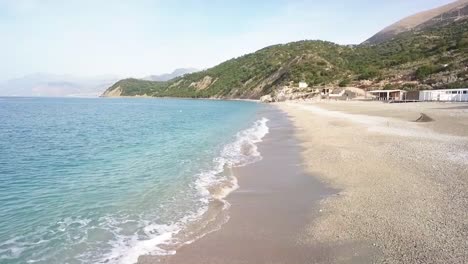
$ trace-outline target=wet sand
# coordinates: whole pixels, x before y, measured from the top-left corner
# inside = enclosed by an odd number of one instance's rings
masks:
[[[241,188],[227,198],[232,205],[228,212],[231,219],[218,230],[178,249],[176,254],[160,261],[151,257],[140,257],[141,263],[329,263],[468,263],[468,147],[468,109],[466,104],[446,104],[438,103],[395,105],[371,102],[320,102],[316,103],[285,103],[277,105],[284,113],[271,108],[263,114],[269,118],[270,133],[259,146],[263,161],[234,170]]]
[[[186,264],[195,263],[199,264],[204,263],[318,263],[361,263],[369,258],[370,253],[360,248],[359,243],[353,243],[330,246],[326,244],[312,243],[303,238],[308,226],[320,213],[319,201],[326,197],[336,194],[336,190],[329,188],[312,176],[306,173],[301,165],[301,149],[297,140],[294,135],[294,128],[285,114],[274,107],[270,107],[260,115],[270,119],[269,126],[270,132],[258,146],[263,157],[263,161],[233,170],[239,181],[240,188],[228,197],[231,207],[228,212],[230,219],[221,229],[205,236],[191,244],[183,246],[177,250],[177,254],[166,258],[158,262],[155,258],[147,257],[140,257],[140,263],[182,263]]]
[[[327,102],[305,103],[281,103],[279,106],[291,116],[297,129],[297,135],[301,141],[306,170],[340,191],[338,195],[329,197],[321,201],[322,214],[311,222],[305,237],[312,242],[341,245],[358,241],[375,249],[374,263],[468,263],[468,104],[424,103],[396,105],[375,102]],[[430,122],[413,122],[421,117],[421,112],[427,116],[423,119]]]

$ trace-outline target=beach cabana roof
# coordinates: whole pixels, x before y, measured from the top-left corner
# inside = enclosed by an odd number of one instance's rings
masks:
[[[374,90],[372,91],[368,91],[371,93],[386,93],[401,92],[407,92],[404,90]]]

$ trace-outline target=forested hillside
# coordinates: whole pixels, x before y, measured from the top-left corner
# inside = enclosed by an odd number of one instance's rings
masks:
[[[144,81],[135,79],[127,79],[117,82],[105,92],[103,96],[131,96],[142,95],[162,97],[243,98],[258,98],[284,86],[297,86],[297,82],[304,81],[313,87],[327,87],[350,86],[365,88],[400,88],[408,90],[468,87],[468,20],[459,20],[440,23],[427,27],[402,33],[388,41],[373,45],[365,44],[353,46],[345,46],[323,41],[302,41],[268,47],[251,54],[232,59],[212,68],[163,82]]]

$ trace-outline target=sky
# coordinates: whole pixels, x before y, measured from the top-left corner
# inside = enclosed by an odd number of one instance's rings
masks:
[[[216,0],[21,0],[0,0],[0,81],[34,73],[67,74],[78,76],[116,75],[123,77],[138,77],[169,72],[177,68],[190,67],[201,69],[212,67],[226,60],[249,53],[270,45],[308,39],[321,39],[343,44],[358,44],[387,26],[411,14],[452,2],[451,0],[303,0],[240,0],[234,1]]]

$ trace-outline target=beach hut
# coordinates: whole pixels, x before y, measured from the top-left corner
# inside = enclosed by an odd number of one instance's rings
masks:
[[[375,91],[370,91],[369,93],[375,96],[376,100],[383,101],[399,101],[406,100],[406,94],[407,92],[403,90],[373,90]]]
[[[304,88],[308,88],[308,84],[305,82],[299,82],[299,88],[306,89]]]
[[[420,101],[435,101],[458,102],[468,102],[468,88],[461,88],[459,89],[454,89],[434,90],[430,90],[420,91],[419,98]]]

